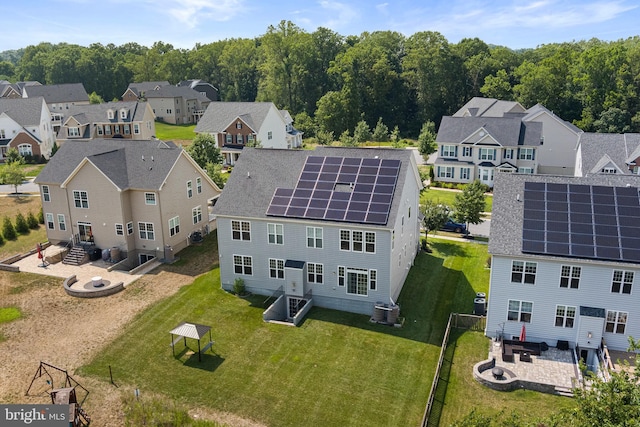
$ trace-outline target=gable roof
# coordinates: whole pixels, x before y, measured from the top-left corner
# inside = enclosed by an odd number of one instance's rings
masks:
[[[46,104],[65,102],[89,102],[89,97],[82,83],[69,83],[71,84],[48,85],[41,85],[25,86],[22,90],[26,93],[28,98],[40,96],[44,97]]]
[[[175,98],[179,97],[183,98],[187,100],[193,99],[197,99],[203,102],[207,102],[210,100],[207,97],[187,86],[163,86],[156,89],[144,91],[144,97],[148,99],[155,98]]]
[[[240,118],[256,132],[259,131],[270,109],[276,106],[271,102],[212,102],[209,106],[195,128],[195,132],[202,132],[215,133],[222,132],[235,120]]]
[[[159,190],[183,150],[171,142],[165,142],[158,140],[149,140],[131,141],[116,139],[97,139],[88,141],[66,141],[50,160],[34,181],[38,184],[63,184],[85,159],[93,164],[121,190],[136,189]]]
[[[147,91],[153,90],[157,87],[169,86],[171,84],[167,81],[151,81],[147,82],[130,83],[127,89],[133,91],[136,96],[140,97],[141,94]]]
[[[410,150],[385,149],[373,148],[367,149],[339,147],[319,147],[314,150],[284,150],[248,147],[244,148],[225,187],[223,192],[215,206],[214,213],[221,216],[282,220],[287,218],[267,216],[266,213],[276,188],[294,188],[308,156],[334,156],[339,157],[393,159],[400,160],[401,164],[386,227],[391,229],[395,223],[402,197],[401,192],[406,179],[412,179],[411,163],[413,154]],[[305,221],[340,224],[348,224],[348,222],[337,223],[320,219],[296,219],[300,221]],[[357,223],[363,227],[372,227],[372,225]]]
[[[489,243],[489,252],[494,255],[565,260],[570,258],[560,256],[527,254],[522,252],[524,205],[524,190],[525,182],[563,183],[612,187],[630,187],[640,188],[640,176],[634,175],[606,174],[596,174],[584,177],[576,177],[503,173],[498,172],[495,176],[494,183],[493,211],[491,225],[491,237]],[[590,258],[588,262],[600,262]]]
[[[638,152],[640,148],[640,134],[621,134],[591,133],[585,132],[580,135],[579,141],[583,175],[595,173],[599,173],[603,166],[607,166],[602,162],[608,160],[624,173],[630,173],[628,163],[640,156]]]
[[[584,132],[582,130],[573,124],[558,117],[551,111],[539,103],[526,110],[526,114],[523,118],[524,121],[529,121],[533,120],[542,113],[546,113],[557,120],[563,124],[572,131],[577,134]]]
[[[448,143],[461,143],[478,130],[483,129],[500,144],[507,147],[528,146],[535,147],[541,145],[542,129],[542,123],[534,122],[525,123],[519,117],[456,117],[446,116],[442,118],[435,142]]]
[[[475,97],[470,100],[453,115],[455,117],[503,117],[505,113],[522,113],[526,111],[523,106],[517,102],[513,101],[504,101],[491,98]]]
[[[65,114],[65,125],[69,118],[74,117],[78,122],[83,124],[94,123],[102,123],[111,122],[115,123],[130,122],[137,122],[142,121],[148,104],[147,102],[125,101],[117,101],[98,104],[80,105],[76,105],[69,108],[68,114]],[[121,119],[119,113],[122,108],[129,110],[128,115],[126,119]],[[107,111],[110,109],[114,111],[114,119],[109,120]]]
[[[5,113],[15,121],[22,126],[28,126],[39,125],[42,117],[42,110],[44,101],[42,97],[36,97],[32,98],[0,98],[0,114]]]

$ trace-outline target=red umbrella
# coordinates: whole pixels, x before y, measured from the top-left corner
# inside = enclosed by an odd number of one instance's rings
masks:
[[[522,342],[526,341],[526,331],[525,324],[523,324],[522,327],[519,340]]]
[[[41,246],[40,244],[36,244],[37,251],[38,255],[38,259],[42,259],[43,257],[41,251]]]

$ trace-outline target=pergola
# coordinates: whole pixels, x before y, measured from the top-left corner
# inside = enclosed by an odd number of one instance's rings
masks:
[[[175,346],[183,337],[185,348],[187,344],[186,338],[196,339],[198,342],[198,360],[201,361],[201,353],[207,351],[214,343],[211,338],[211,326],[185,322],[182,323],[170,331],[172,343],[171,344],[173,354],[175,358]],[[209,342],[201,349],[200,341],[208,332],[209,336]],[[177,339],[173,337],[177,335]]]

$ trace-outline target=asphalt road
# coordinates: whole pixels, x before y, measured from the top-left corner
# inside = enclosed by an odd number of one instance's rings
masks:
[[[472,235],[485,237],[489,237],[490,233],[490,231],[491,219],[486,219],[481,223],[476,225],[472,224],[469,225],[469,231]]]
[[[19,193],[34,193],[39,194],[39,186],[33,183],[33,177],[23,182],[23,184],[19,185],[17,189]],[[9,194],[15,192],[15,187],[12,185],[0,185],[0,194]]]

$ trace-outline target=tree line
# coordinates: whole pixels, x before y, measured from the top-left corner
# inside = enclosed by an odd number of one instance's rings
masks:
[[[480,96],[517,101],[527,108],[539,103],[586,131],[611,132],[640,132],[640,37],[608,42],[595,39],[543,45],[533,49],[513,50],[503,46],[489,45],[478,38],[468,38],[452,44],[439,32],[424,31],[407,36],[389,30],[345,36],[323,27],[309,33],[287,20],[277,25],[268,27],[265,33],[255,38],[232,38],[183,49],[159,41],[148,48],[135,43],[82,46],[64,43],[43,43],[0,53],[0,79],[15,81],[35,80],[44,84],[83,83],[87,91],[107,100],[120,98],[130,82],[166,80],[173,84],[186,79],[202,79],[218,87],[222,101],[271,101],[294,116],[296,125],[310,137],[321,131],[340,135],[346,130],[354,130],[358,122],[365,121],[372,129],[380,119],[391,129],[398,127],[404,136],[416,137],[425,122],[439,123],[442,116],[452,114],[473,96]]]

